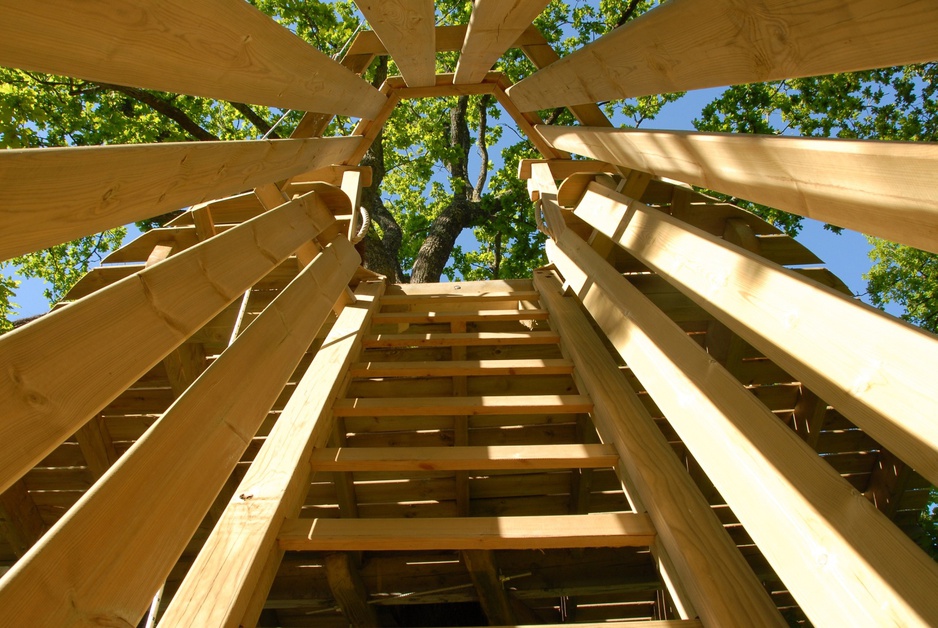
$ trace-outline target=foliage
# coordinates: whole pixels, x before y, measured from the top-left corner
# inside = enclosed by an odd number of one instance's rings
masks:
[[[874,305],[881,307],[893,302],[901,304],[905,310],[902,318],[931,332],[938,333],[938,255],[873,237],[867,237],[873,247],[869,254],[874,266],[863,276],[868,282],[868,292]]]

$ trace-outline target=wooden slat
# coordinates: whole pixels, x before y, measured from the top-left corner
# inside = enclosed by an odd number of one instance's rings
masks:
[[[527,396],[471,396],[455,398],[445,397],[375,398],[342,399],[336,402],[333,413],[337,416],[434,416],[510,414],[573,413],[589,412],[592,407],[591,401],[586,397],[579,395],[529,395]]]
[[[576,210],[576,215],[617,241],[622,247],[679,288],[685,294],[792,375],[932,482],[938,483],[938,422],[932,420],[935,404],[933,372],[921,365],[938,363],[938,338],[746,251],[594,183]]]
[[[357,5],[398,67],[408,86],[413,87],[434,85],[436,70],[436,35],[434,5],[433,0],[355,0]]]
[[[535,271],[535,282],[542,294],[542,301],[550,310],[552,323],[562,336],[564,348],[575,362],[580,380],[594,401],[593,421],[604,441],[616,445],[626,477],[629,496],[642,502],[658,532],[658,542],[670,560],[697,613],[711,626],[785,626],[775,606],[685,468],[593,329],[574,297],[564,297],[562,286],[554,271]]]
[[[508,359],[502,360],[434,361],[420,361],[370,362],[356,363],[351,366],[349,373],[350,377],[429,377],[523,375],[539,374],[545,375],[568,374],[572,372],[572,363],[563,359]]]
[[[355,448],[322,449],[314,452],[311,461],[313,471],[455,471],[488,470],[598,468],[615,466],[618,457],[612,446],[595,444],[591,445],[565,445],[509,446],[475,447]]]
[[[470,578],[475,589],[482,609],[490,624],[513,624],[517,622],[511,601],[505,589],[506,584],[499,579],[499,572],[493,552],[489,550],[466,550],[461,553],[462,560],[470,574]]]
[[[306,463],[313,448],[322,446],[332,433],[329,412],[333,400],[341,391],[345,368],[358,350],[361,336],[384,288],[384,282],[359,284],[355,292],[356,302],[345,307],[317,353],[234,495],[252,495],[251,499],[232,499],[176,594],[163,619],[164,626],[188,626],[221,625],[240,621],[245,614],[252,592],[269,590],[282,554],[275,546],[280,523],[284,517],[296,516],[308,489],[309,468]],[[271,559],[276,563],[272,570],[263,568]]]
[[[595,128],[555,127],[544,125],[536,129],[557,148],[718,191],[811,218],[938,253],[938,145],[930,143],[765,136],[669,131],[614,130]]]
[[[116,6],[111,0],[64,0],[53,3],[18,3],[12,0],[3,0],[0,5],[4,18],[0,26],[0,65],[110,83],[297,110],[327,112],[363,117],[375,116],[386,98],[366,82],[302,40],[251,5],[240,0],[127,0]]]
[[[757,3],[740,3],[733,0],[719,0],[703,3],[693,0],[679,0],[665,3],[518,83],[508,93],[524,111],[694,89],[859,70],[932,61],[938,58],[938,40],[932,36],[938,23],[938,6],[929,0],[913,0],[886,8],[877,0],[823,0],[811,2],[800,0],[767,0]]]
[[[287,140],[171,143],[162,144],[5,150],[0,152],[0,259],[5,259],[215,198],[239,192],[247,188],[303,172],[315,166],[341,162],[356,148],[357,140],[353,138],[317,138],[306,140]]]
[[[9,544],[15,556],[21,557],[46,533],[47,527],[43,520],[35,503],[30,495],[24,482],[21,480],[14,483],[3,491],[0,495],[0,530]]]
[[[537,163],[547,163],[554,180],[564,180],[575,174],[586,172],[592,173],[603,172],[613,173],[617,172],[616,167],[611,164],[599,161],[548,160],[522,159],[519,163],[518,177],[523,180],[529,180],[532,176],[532,166]]]
[[[92,622],[115,625],[135,625],[179,557],[332,308],[361,260],[345,238],[338,238],[290,284],[135,445],[100,483],[96,485],[0,583],[0,604],[10,625],[35,626],[85,625]]]
[[[5,489],[129,386],[300,246],[333,222],[332,216],[310,194],[254,219],[7,334],[0,338],[4,377],[0,379],[0,395],[4,400],[4,421],[0,423],[0,489]],[[56,359],[48,359],[54,346]]]
[[[409,519],[306,520],[296,519],[285,521],[278,538],[282,548],[289,551],[471,550],[480,549],[537,549],[607,547],[644,547],[654,541],[655,533],[646,515],[631,513],[609,513],[584,515]]]
[[[558,337],[555,332],[544,331],[542,332],[475,332],[453,333],[397,334],[381,334],[366,336],[363,343],[366,348],[381,348],[417,346],[427,347],[435,346],[529,345],[552,344],[557,342]]]
[[[500,0],[476,0],[473,6],[465,38],[455,72],[457,84],[466,84],[479,82],[492,67],[501,55],[513,45],[521,34],[525,31],[548,3],[548,0],[522,0],[511,2]]]
[[[928,625],[938,620],[938,566],[782,422],[682,330],[569,229],[557,244],[548,241],[548,256],[662,411],[782,580],[815,625],[854,625],[860,616],[867,625]]]
[[[357,564],[349,553],[328,554],[323,562],[330,590],[340,610],[351,628],[375,627],[380,625],[374,606],[367,603],[368,593]]]
[[[401,323],[449,323],[458,321],[467,322],[515,321],[522,320],[545,320],[547,315],[546,311],[541,309],[532,309],[528,310],[489,310],[430,312],[408,313],[383,313],[375,315],[374,324]]]

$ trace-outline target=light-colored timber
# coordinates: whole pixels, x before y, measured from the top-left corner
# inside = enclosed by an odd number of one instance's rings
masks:
[[[882,4],[874,0],[856,0],[847,4],[839,0],[824,0],[807,4],[792,0],[768,0],[762,3],[741,5],[731,0],[720,0],[704,5],[694,0],[667,2],[521,81],[508,93],[522,111],[719,86],[810,76],[931,61],[938,58],[938,42],[930,35],[938,16],[938,7],[926,0],[905,2],[884,13]]]
[[[437,398],[431,397],[398,399],[394,398],[361,398],[338,401],[334,407],[334,415],[339,416],[416,416],[506,414],[533,414],[549,412],[558,413],[574,413],[589,412],[592,407],[591,401],[586,397],[578,395],[538,395],[534,396],[472,396],[452,398],[448,397]]]
[[[558,337],[555,333],[546,331],[536,331],[532,332],[472,332],[450,333],[402,334],[381,334],[365,337],[364,346],[370,348],[391,347],[428,346],[456,346],[549,344],[557,342]]]
[[[300,173],[316,166],[342,160],[355,149],[355,140],[350,138],[319,138],[307,140],[286,140],[171,143],[162,144],[5,150],[0,152],[0,219],[5,227],[0,234],[0,259],[5,259],[171,211]]]
[[[460,84],[469,84],[479,82],[492,67],[500,56],[512,45],[544,8],[548,4],[547,0],[522,0],[515,2],[502,2],[498,0],[478,0],[474,4],[457,65],[454,82]]]
[[[82,78],[87,80],[293,109],[369,117],[376,115],[386,99],[377,90],[337,62],[310,46],[249,4],[235,0],[128,0],[118,11],[109,0],[69,0],[51,5],[3,1],[2,6],[0,65]]]
[[[563,335],[564,343],[594,404],[593,418],[605,441],[614,444],[634,491],[641,500],[658,532],[658,538],[674,566],[696,609],[708,624],[726,626],[785,625],[777,609],[679,460],[581,312],[575,297],[564,297],[562,285],[556,275],[545,271],[535,271],[535,282],[542,294],[542,301],[550,309],[552,322]],[[712,575],[708,578],[695,577],[704,570]]]
[[[308,484],[309,469],[304,466],[313,449],[322,445],[331,433],[328,423],[328,411],[341,386],[344,370],[358,348],[362,332],[376,309],[384,287],[383,283],[363,283],[355,290],[356,302],[344,308],[324,343],[327,348],[317,354],[280,418],[239,487],[163,618],[164,625],[212,625],[239,622],[246,612],[250,596],[258,587],[269,590],[274,573],[263,571],[264,563],[275,549],[276,535],[283,517],[296,516]]]
[[[408,86],[415,87],[434,85],[436,64],[436,32],[433,0],[356,0],[356,4],[371,25],[380,40],[397,65]]]
[[[452,447],[398,448],[354,448],[322,449],[315,452],[310,460],[313,471],[400,471],[417,470],[430,471],[536,469],[549,469],[607,467],[616,465],[617,455],[612,446],[600,445],[543,445],[537,446]]]
[[[934,191],[938,184],[938,145],[921,142],[900,142],[660,131],[561,128],[543,125],[536,130],[558,148],[761,203],[796,214],[938,253],[938,199]]]
[[[0,490],[6,488],[161,359],[299,247],[333,222],[332,215],[310,194],[226,232],[0,338],[5,376],[0,381],[0,389],[5,400],[5,419],[0,425],[0,440],[7,444],[0,452]],[[45,359],[48,343],[57,339],[67,343],[58,362]]]
[[[9,622],[20,625],[60,625],[106,620],[112,623],[135,624],[174,564],[328,314],[360,260],[346,239],[336,239],[199,378],[134,448],[118,461],[114,471],[85,496],[0,583],[0,603]],[[248,369],[252,386],[232,390],[223,383]],[[26,598],[37,602],[27,606],[16,602]],[[124,568],[113,568],[125,557]],[[144,563],[147,570],[132,567]],[[199,482],[186,481],[198,476]]]
[[[894,451],[931,481],[938,484],[938,426],[929,413],[935,402],[932,373],[918,364],[906,364],[901,356],[916,354],[938,356],[938,338],[781,267],[742,249],[594,183],[578,206],[575,214],[608,236],[617,237],[617,243],[675,285],[745,339],[798,378],[865,431]],[[847,327],[856,334],[850,343],[838,342],[838,331]],[[810,324],[800,323],[810,317]]]
[[[428,362],[424,361],[364,362],[351,365],[349,375],[353,377],[422,377],[485,376],[539,374],[544,375],[567,374],[572,372],[572,362],[562,359],[500,359],[496,360],[457,360]]]
[[[280,546],[287,551],[318,550],[415,550],[536,549],[603,547],[640,547],[649,545],[656,535],[646,515],[631,513],[531,517],[489,517],[391,520],[341,520],[317,519],[312,521],[297,519],[285,521],[278,537]]]
[[[813,622],[821,624],[861,612],[869,625],[888,623],[916,625],[926,623],[938,615],[938,601],[931,592],[938,584],[938,566],[857,492],[726,370],[717,364],[660,310],[568,228],[557,243],[548,242],[548,256],[667,416],[676,430]],[[870,590],[880,591],[875,599],[867,595]],[[760,499],[768,489],[773,499]]]

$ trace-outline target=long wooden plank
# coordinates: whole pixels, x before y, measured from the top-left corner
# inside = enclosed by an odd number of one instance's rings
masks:
[[[594,183],[578,206],[576,214],[678,287],[681,291],[788,372],[931,481],[938,484],[938,423],[932,419],[936,407],[934,372],[922,365],[938,364],[938,338],[738,247]]]
[[[240,192],[247,188],[301,173],[313,167],[341,162],[356,149],[357,141],[354,137],[298,140],[168,143],[164,144],[8,150],[0,152],[0,259],[5,259],[216,198]]]
[[[434,4],[433,0],[355,0],[357,5],[398,67],[403,77],[409,87],[431,86],[435,84],[436,64],[436,34]]]
[[[711,189],[815,219],[938,253],[938,145],[931,143],[828,139],[671,131],[614,130],[595,128],[554,127],[543,125],[536,129],[556,147],[660,176]]]
[[[162,620],[165,626],[197,626],[237,624],[245,614],[251,594],[258,589],[269,591],[276,570],[264,572],[265,562],[275,548],[280,522],[286,517],[296,516],[308,489],[309,469],[307,462],[314,447],[321,447],[332,433],[329,412],[333,400],[341,391],[345,368],[357,352],[361,337],[384,289],[384,282],[361,283],[355,291],[356,302],[345,307],[327,336],[234,495],[252,495],[252,500],[232,499],[173,599]]]
[[[103,82],[290,109],[372,117],[379,111],[385,99],[375,88],[250,5],[240,0],[125,0],[118,5],[111,0],[63,0],[53,3],[19,3],[12,0],[1,0],[0,12],[5,17],[0,25],[0,65]]]
[[[465,38],[455,72],[455,84],[466,84],[479,82],[492,67],[501,55],[512,46],[547,5],[549,0],[519,0],[512,2],[506,2],[502,0],[476,0],[473,6]]]
[[[297,249],[335,221],[311,193],[260,216],[9,333],[0,338],[3,376],[0,380],[0,395],[4,400],[4,419],[0,424],[0,490],[4,490],[170,352]]]
[[[932,61],[938,58],[938,40],[933,36],[938,20],[938,5],[928,0],[910,0],[885,6],[879,0],[765,0],[757,3],[719,0],[703,3],[693,0],[678,0],[665,3],[518,83],[508,93],[523,111],[702,88],[851,71]]]
[[[617,455],[613,446],[603,445],[563,444],[565,445],[505,446],[422,447],[410,448],[393,447],[385,448],[352,448],[322,449],[313,453],[311,464],[313,471],[445,471],[598,468],[614,466],[617,462]]]
[[[530,395],[526,396],[485,396],[386,398],[359,398],[338,400],[333,409],[335,416],[441,416],[468,415],[564,413],[568,414],[589,412],[592,408],[592,404],[588,397],[577,395]]]
[[[385,348],[415,346],[456,346],[553,344],[557,342],[558,337],[554,332],[545,331],[541,332],[479,332],[407,334],[380,334],[367,336],[364,340],[364,347],[369,348]]]
[[[0,582],[0,605],[10,626],[64,626],[98,624],[135,626],[156,591],[161,586],[291,375],[360,262],[359,257],[347,240],[339,237],[299,274],[237,339],[114,466]],[[248,501],[253,495],[242,494],[239,498]]]
[[[768,560],[815,625],[930,625],[938,621],[938,565],[858,492],[683,331],[570,229],[555,243],[548,241],[548,256],[640,381]]]
[[[529,310],[487,310],[426,312],[398,313],[385,313],[377,314],[374,318],[374,324],[403,323],[417,324],[422,323],[482,322],[530,320],[544,320],[548,316],[544,309],[531,309]]]
[[[534,277],[555,328],[561,333],[565,350],[575,362],[579,380],[594,401],[593,421],[604,441],[615,445],[628,481],[628,495],[640,501],[658,531],[658,541],[672,564],[695,609],[709,626],[781,626],[785,624],[775,605],[702,494],[647,410],[621,372],[573,296],[563,296],[563,288],[554,271],[536,270]]]
[[[350,377],[438,377],[471,376],[526,375],[537,374],[544,375],[567,374],[572,373],[572,362],[562,359],[492,359],[494,360],[425,361],[365,362],[352,364],[349,371]]]
[[[281,548],[291,551],[451,550],[504,549],[508,550],[605,547],[646,547],[654,540],[655,532],[647,516],[635,513],[608,513],[584,515],[407,519],[316,519],[310,520],[294,519],[285,521],[278,538]]]

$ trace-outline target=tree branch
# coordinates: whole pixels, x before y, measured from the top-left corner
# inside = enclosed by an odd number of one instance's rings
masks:
[[[146,105],[166,117],[174,121],[185,131],[197,139],[203,141],[220,141],[220,139],[199,125],[183,111],[171,103],[148,91],[130,87],[101,83],[97,83],[103,88],[118,92],[130,97]]]
[[[477,140],[477,144],[481,160],[479,172],[476,183],[472,195],[472,200],[476,202],[480,201],[486,183],[489,165],[489,158],[487,144],[487,108],[492,96],[487,94],[482,96],[478,103],[479,123],[479,131]]]
[[[249,105],[231,101],[230,104],[258,129],[262,135],[266,135],[268,139],[279,139],[280,137],[275,131],[271,132],[271,125],[261,116],[254,111]]]

